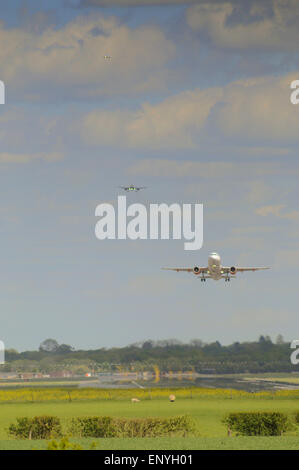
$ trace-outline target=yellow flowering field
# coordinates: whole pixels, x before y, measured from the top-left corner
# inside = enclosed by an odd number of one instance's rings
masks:
[[[295,398],[299,398],[299,390],[259,391],[261,392],[252,393],[240,390],[228,389],[199,388],[195,387],[193,388],[163,388],[141,389],[111,389],[89,388],[28,388],[20,389],[0,390],[0,403],[7,403],[11,402],[20,403],[28,402],[69,401],[69,402],[78,401],[115,400],[127,400],[133,398],[147,400],[163,398],[167,398],[170,394],[174,394],[177,399],[188,398],[212,398],[232,399],[236,398],[277,399],[286,398],[290,399]]]

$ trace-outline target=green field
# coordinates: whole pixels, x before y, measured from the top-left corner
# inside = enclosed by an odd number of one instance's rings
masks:
[[[176,437],[167,438],[163,437],[159,438],[148,438],[122,439],[118,438],[108,439],[71,439],[70,442],[79,444],[85,449],[89,449],[91,444],[95,442],[97,450],[199,450],[299,450],[299,438],[294,436],[286,436],[282,437],[248,437],[214,438],[174,438]],[[41,440],[35,441],[26,441],[0,440],[0,450],[38,450],[47,448],[47,442]]]
[[[299,410],[299,398],[284,399],[278,398],[273,399],[265,398],[212,398],[185,398],[177,399],[175,403],[171,403],[165,398],[160,398],[133,403],[128,400],[111,400],[64,402],[27,403],[0,403],[0,449],[37,449],[46,447],[47,443],[43,441],[28,441],[9,439],[7,429],[10,423],[15,422],[16,418],[22,416],[32,416],[44,414],[52,414],[60,417],[64,430],[72,417],[86,415],[107,415],[121,417],[173,416],[188,413],[194,418],[197,428],[197,437],[142,438],[122,439],[117,438],[105,439],[71,439],[72,442],[78,442],[86,448],[93,442],[97,443],[97,448],[104,450],[113,449],[202,449],[299,449],[299,430],[294,429],[281,437],[227,437],[226,427],[221,423],[222,419],[228,412],[237,411],[271,410],[286,412],[290,415]]]

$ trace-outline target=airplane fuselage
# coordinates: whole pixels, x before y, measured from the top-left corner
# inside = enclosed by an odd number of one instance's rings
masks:
[[[208,273],[211,277],[211,278],[215,280],[219,280],[222,278],[223,272],[222,273],[221,259],[218,253],[210,253],[208,259]]]

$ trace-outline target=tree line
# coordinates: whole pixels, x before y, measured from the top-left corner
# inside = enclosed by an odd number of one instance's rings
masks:
[[[93,350],[77,350],[68,344],[60,344],[54,339],[47,339],[41,343],[38,350],[19,352],[13,349],[6,350],[5,364],[0,367],[0,371],[47,373],[60,370],[69,371],[74,374],[123,371],[140,372],[154,370],[157,366],[161,372],[184,372],[191,371],[199,373],[237,373],[284,372],[299,371],[299,367],[291,364],[290,359],[291,350],[290,343],[284,341],[280,334],[273,342],[269,336],[260,336],[257,341],[247,342],[235,342],[230,345],[223,345],[218,341],[206,343],[199,339],[193,339],[188,344],[175,339],[161,340],[157,341],[149,340],[132,344],[125,347],[102,348]]]

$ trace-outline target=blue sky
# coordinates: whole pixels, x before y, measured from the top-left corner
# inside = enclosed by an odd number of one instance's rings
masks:
[[[0,108],[0,175],[2,194],[0,202],[2,252],[0,278],[1,338],[7,346],[20,350],[36,348],[44,338],[51,337],[79,348],[120,346],[144,339],[176,338],[185,341],[195,338],[224,343],[255,339],[262,333],[294,340],[299,329],[297,284],[299,255],[298,141],[299,107],[290,104],[290,82],[299,78],[298,49],[299,4],[293,0],[242,2],[183,2],[172,5],[167,0],[137,7],[133,1],[115,0],[113,8],[103,7],[104,1],[67,2],[57,1],[10,1],[1,11],[0,41],[6,46],[0,51],[0,78],[6,84],[6,104]],[[117,186],[132,183],[149,187],[142,192],[128,196],[129,202],[196,202],[204,204],[204,246],[199,252],[184,252],[182,241],[100,241],[95,238],[95,208],[100,202],[116,201],[119,191]],[[161,266],[206,265],[208,252],[219,251],[225,265],[270,265],[270,271],[240,275],[230,283],[208,282],[202,285],[195,276],[162,271]],[[107,53],[113,57],[111,61],[102,60]]]

